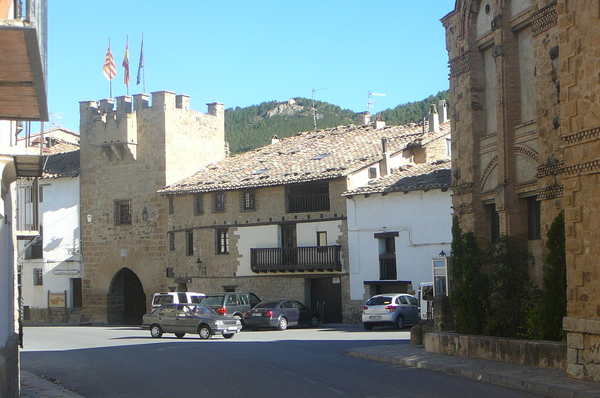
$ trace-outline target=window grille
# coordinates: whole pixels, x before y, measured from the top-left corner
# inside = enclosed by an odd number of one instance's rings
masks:
[[[41,268],[34,268],[33,271],[33,285],[36,286],[42,286],[43,284],[43,269]]]
[[[131,200],[122,200],[115,202],[115,219],[117,225],[131,225],[132,223],[131,204]]]

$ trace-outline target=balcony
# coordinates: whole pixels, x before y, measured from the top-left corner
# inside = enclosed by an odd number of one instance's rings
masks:
[[[396,258],[394,257],[392,258],[379,258],[380,274],[380,280],[397,280],[397,273]]]
[[[330,207],[329,193],[323,194],[314,194],[302,195],[290,196],[289,199],[288,213],[308,212],[329,211]]]
[[[265,272],[290,272],[313,271],[341,271],[341,246],[337,245],[333,246],[303,247],[279,248],[251,248],[251,270],[256,273]]]
[[[0,7],[0,54],[3,54],[0,66],[0,119],[17,120],[48,121],[47,96],[47,0],[21,0],[22,8],[17,6],[15,12],[8,11],[5,6]]]

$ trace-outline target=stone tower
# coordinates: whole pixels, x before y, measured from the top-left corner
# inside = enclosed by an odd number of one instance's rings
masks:
[[[208,113],[204,114],[189,109],[189,97],[166,91],[152,93],[151,105],[147,94],[116,97],[116,107],[113,99],[80,102],[81,162],[81,231],[84,260],[83,285],[83,313],[86,321],[116,324],[139,324],[148,307],[152,293],[167,289],[165,272],[167,219],[169,208],[169,199],[157,195],[156,191],[195,172],[206,164],[222,159],[225,155],[224,128],[224,106],[220,103],[208,104]]]

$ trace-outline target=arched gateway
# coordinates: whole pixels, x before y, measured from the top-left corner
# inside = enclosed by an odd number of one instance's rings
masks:
[[[111,282],[107,299],[107,323],[117,325],[141,325],[142,317],[146,312],[146,298],[141,281],[133,271],[124,267],[115,274]]]

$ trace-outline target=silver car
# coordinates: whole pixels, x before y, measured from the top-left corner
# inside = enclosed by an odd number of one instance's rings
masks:
[[[142,328],[150,330],[150,333],[153,338],[158,338],[162,337],[163,333],[174,333],[177,338],[182,338],[188,333],[198,333],[201,339],[208,339],[214,335],[220,334],[225,338],[231,338],[242,329],[242,325],[240,320],[232,317],[220,315],[216,313],[205,305],[199,304],[164,304],[148,313],[143,316]]]
[[[409,294],[395,293],[381,294],[372,297],[368,300],[363,309],[362,318],[363,325],[366,330],[372,330],[373,326],[391,325],[398,329],[403,329],[406,325],[415,324],[419,322],[418,313],[419,315],[417,298]]]

